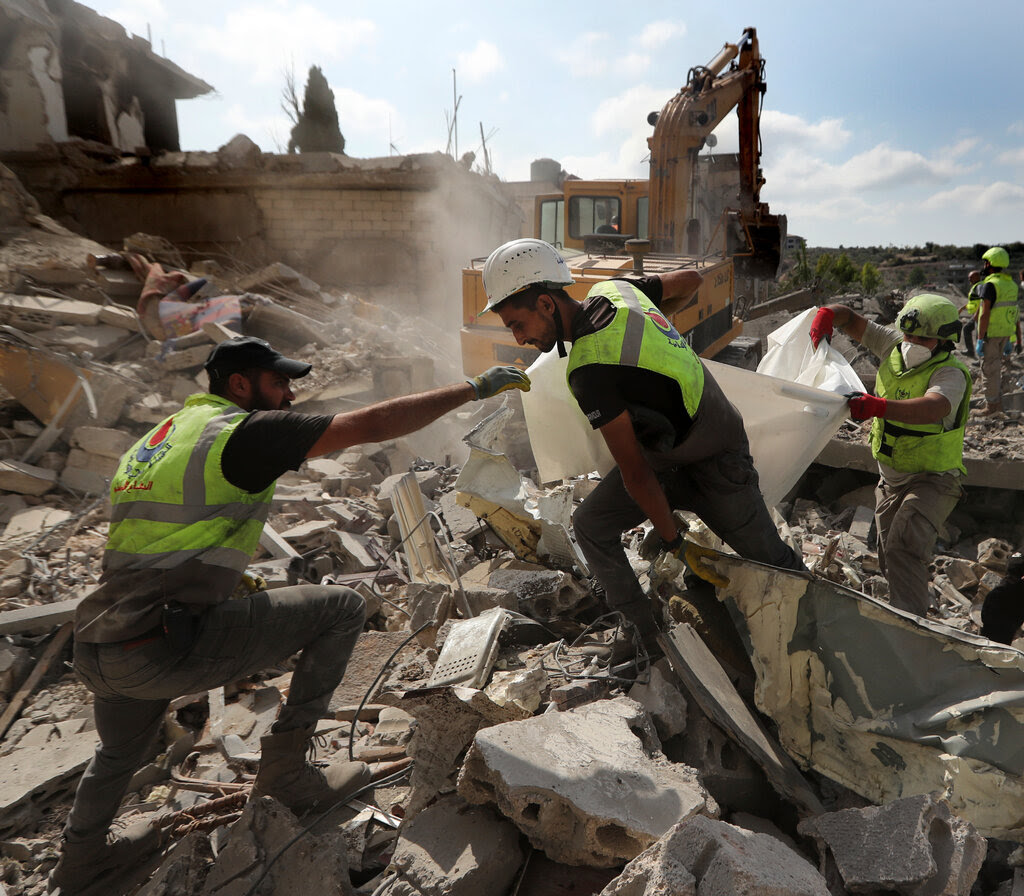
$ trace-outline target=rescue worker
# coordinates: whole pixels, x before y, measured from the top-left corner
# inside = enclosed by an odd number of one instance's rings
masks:
[[[924,617],[931,603],[929,566],[939,532],[962,495],[964,434],[969,412],[971,380],[968,368],[952,353],[962,328],[955,305],[939,295],[921,294],[908,301],[897,316],[894,328],[871,322],[847,306],[836,303],[819,309],[811,325],[810,338],[815,347],[837,327],[853,340],[864,345],[880,359],[874,396],[856,392],[847,398],[852,419],[861,421],[873,418],[869,443],[880,470],[875,509],[879,563],[888,581],[891,604]]]
[[[1006,644],[1011,644],[1024,621],[1024,555],[1016,551],[1009,559],[1007,571],[1001,582],[985,595],[981,612],[982,624],[981,635],[995,641]]]
[[[575,282],[561,256],[550,244],[536,239],[516,239],[495,249],[484,264],[483,279],[489,310],[495,310],[520,345],[531,345],[546,353],[555,347],[564,358],[566,341],[573,343],[568,358],[567,384],[592,427],[600,432],[616,464],[573,515],[576,538],[610,608],[621,612],[636,625],[649,648],[657,630],[651,603],[634,574],[622,545],[622,533],[650,519],[659,548],[680,555],[685,546],[672,509],[692,510],[739,555],[781,568],[803,569],[802,559],[780,538],[762,498],[741,416],[668,317],[695,294],[703,279],[696,270],[686,269],[628,279],[607,280],[592,287],[582,303],[571,298],[564,288]]]
[[[979,311],[977,351],[982,358],[981,372],[986,405],[979,413],[988,416],[1002,413],[1001,382],[1004,351],[1011,336],[1015,334],[1019,315],[1018,300],[1018,287],[1006,270],[1009,264],[1009,255],[1003,247],[992,247],[983,254],[983,281],[978,293],[982,303]]]
[[[972,358],[976,358],[975,337],[978,313],[981,302],[978,292],[981,279],[981,270],[971,270],[968,275],[969,285],[966,302],[961,311],[965,311],[969,317],[964,321],[962,336],[965,353]]]
[[[371,775],[364,763],[333,763],[322,770],[305,760],[317,722],[324,716],[364,624],[365,602],[354,590],[334,585],[302,585],[266,590],[244,574],[267,519],[277,478],[306,460],[362,443],[389,440],[419,429],[459,406],[511,388],[529,389],[529,378],[515,367],[494,367],[474,379],[331,416],[290,412],[293,380],[308,375],[312,365],[283,356],[262,339],[238,336],[215,346],[206,363],[210,392],[190,396],[182,407],[139,440],[120,461],[111,484],[112,515],[99,586],[78,605],[75,621],[74,669],[95,695],[94,716],[100,743],[79,784],[64,831],[61,856],[50,876],[50,888],[64,894],[78,892],[103,873],[134,861],[161,846],[159,830],[143,822],[112,838],[108,831],[132,775],[151,754],[169,702],[177,696],[218,687],[253,674],[300,651],[287,700],[261,746],[262,758],[252,793],[273,796],[297,814],[335,804],[366,783]]]

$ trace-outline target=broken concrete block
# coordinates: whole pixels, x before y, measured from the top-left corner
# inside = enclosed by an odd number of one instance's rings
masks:
[[[673,826],[665,836],[626,865],[622,873],[600,892],[599,896],[661,896],[665,894],[689,894],[705,896],[737,896],[743,894],[762,896],[830,896],[824,877],[802,856],[770,835],[752,832],[712,818],[698,816]]]
[[[14,460],[0,460],[0,490],[27,495],[42,495],[49,491],[57,484],[58,476],[55,471]]]
[[[90,470],[106,478],[112,478],[118,469],[119,458],[96,454],[77,448],[72,448],[68,453],[66,467],[70,467]]]
[[[93,755],[97,742],[95,731],[85,730],[87,723],[85,718],[58,723],[35,726],[39,730],[33,732],[33,749],[17,749],[0,759],[0,839],[5,839],[36,824],[50,801],[67,797],[74,789],[76,776],[81,773]]]
[[[652,722],[636,702],[621,698],[597,702],[565,713],[553,713],[483,729],[476,734],[458,780],[458,792],[471,803],[494,803],[535,845],[556,861],[607,868],[635,857],[679,821],[703,812],[717,816],[718,808],[699,781],[696,770],[669,761],[657,751],[660,747]]]
[[[94,357],[103,358],[112,354],[122,345],[132,338],[132,334],[122,328],[103,324],[92,326],[62,326],[36,333],[35,338],[52,349],[85,357]]]
[[[486,525],[469,510],[458,503],[455,491],[447,491],[438,497],[439,513],[444,520],[453,539],[467,542],[485,530]]]
[[[555,687],[550,692],[550,699],[559,711],[566,711],[602,698],[608,695],[612,683],[607,679],[590,678],[592,679],[577,679]]]
[[[469,744],[477,731],[483,727],[529,718],[531,714],[511,703],[499,707],[482,691],[472,688],[453,686],[382,694],[380,700],[394,704],[415,717],[417,724],[406,752],[415,759],[410,781],[411,790],[405,816],[411,818],[429,804],[441,790],[451,789],[451,778],[457,768],[457,760]]]
[[[45,505],[27,508],[14,514],[8,523],[4,533],[4,538],[16,538],[28,535],[35,535],[40,534],[58,525],[71,517],[70,511]]]
[[[393,495],[395,490],[409,473],[402,473],[389,476],[380,483],[376,497],[376,501],[382,513],[389,515],[394,514]],[[429,499],[427,494],[429,490],[424,488],[423,482],[437,481],[435,470],[417,471],[413,473],[423,497],[424,503],[428,510],[433,508],[433,503]]]
[[[432,644],[440,626],[454,615],[454,595],[451,587],[441,583],[414,582],[395,590],[399,594],[404,594],[410,610],[409,626],[414,632],[424,625],[428,626],[421,634],[421,643]]]
[[[1013,552],[1013,547],[1007,542],[997,538],[988,538],[978,544],[977,551],[978,562],[987,568],[1001,575],[1006,573],[1009,557]]]
[[[464,589],[469,606],[474,616],[477,616],[489,609],[500,607],[512,611],[518,612],[518,598],[510,592],[503,589],[480,586],[466,585]]]
[[[25,332],[36,332],[46,330],[61,324],[88,326],[96,324],[100,306],[89,302],[36,295],[32,296],[0,293],[0,324],[10,325]]]
[[[89,468],[67,466],[59,473],[59,481],[62,486],[74,492],[98,495],[105,494],[109,491],[110,480],[102,474]]]
[[[535,713],[542,703],[542,696],[547,688],[549,679],[547,671],[539,666],[535,666],[513,671],[497,671],[492,673],[490,682],[485,689],[486,693],[496,704],[503,706],[511,703],[531,713]]]
[[[315,893],[321,896],[352,896],[353,890],[349,877],[344,838],[337,832],[310,834],[289,810],[268,796],[249,800],[239,820],[234,823],[225,841],[218,851],[216,863],[209,870],[198,896],[242,896],[255,891],[257,881],[263,881],[258,892],[291,893]]]
[[[660,739],[666,741],[686,730],[687,702],[680,692],[680,683],[667,662],[663,660],[655,664],[650,671],[650,681],[645,684],[640,683],[634,684],[627,695],[642,705],[652,717]]]
[[[798,827],[799,833],[815,838],[822,852],[830,851],[846,887],[853,892],[873,892],[879,890],[895,890],[901,893],[943,896],[969,896],[988,849],[986,839],[977,833],[972,825],[952,814],[948,802],[923,794],[896,800],[885,805],[832,812],[802,821]]]
[[[508,892],[524,859],[519,843],[519,833],[516,827],[487,808],[468,805],[459,797],[449,796],[438,801],[403,826],[391,863],[399,878],[388,889],[389,896],[475,896]]]
[[[71,445],[91,454],[98,455],[119,460],[138,438],[127,432],[110,428],[91,426],[78,426],[71,434]]]
[[[961,591],[968,588],[976,587],[979,581],[979,576],[974,563],[960,558],[953,558],[946,564],[944,572],[954,587]]]
[[[510,592],[517,597],[519,611],[534,618],[544,620],[561,616],[575,608],[588,594],[587,590],[567,572],[542,567],[526,568],[510,568],[494,570],[488,580],[488,586]]]
[[[387,555],[387,550],[380,548],[376,552],[373,548],[375,541],[374,537],[356,533],[338,530],[332,526],[328,537],[330,545],[338,554],[342,562],[342,572],[347,573],[354,573],[375,570],[379,567],[381,562],[380,558]]]
[[[847,531],[855,538],[865,543],[868,541],[871,527],[874,520],[874,510],[873,505],[869,507],[864,505],[860,505],[855,508],[854,516]]]

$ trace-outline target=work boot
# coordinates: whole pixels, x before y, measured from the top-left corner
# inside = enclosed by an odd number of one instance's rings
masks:
[[[49,874],[48,887],[50,893],[68,896],[82,892],[104,875],[117,869],[127,870],[143,859],[157,852],[163,846],[163,831],[147,820],[134,823],[115,834],[109,831],[105,836],[78,841],[63,840],[60,857],[57,864]]]
[[[314,809],[325,809],[345,799],[370,781],[371,775],[369,767],[363,762],[314,763],[306,760],[306,754],[314,752],[312,728],[300,728],[261,737],[261,761],[252,792],[253,796],[272,796],[299,816]]]
[[[994,402],[988,402],[983,410],[979,412],[979,416],[993,416],[1002,414],[1003,412],[1001,401],[996,401]]]

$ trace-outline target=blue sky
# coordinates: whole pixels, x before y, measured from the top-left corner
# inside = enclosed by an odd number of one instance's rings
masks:
[[[495,173],[504,180],[528,180],[530,161],[549,156],[580,177],[647,177],[647,112],[658,109],[684,85],[689,67],[707,63],[726,42],[736,43],[747,25],[757,28],[767,84],[762,121],[764,200],[812,245],[896,245],[997,243],[1024,240],[1024,53],[1024,2],[996,0],[976,5],[944,0],[842,3],[816,2],[607,2],[431,3],[249,0],[198,3],[193,0],[113,0],[87,4],[144,37],[151,33],[154,49],[215,87],[216,95],[178,103],[182,148],[213,150],[243,132],[268,152],[285,148],[290,126],[279,106],[287,68],[293,68],[301,95],[309,65],[319,64],[334,92],[347,153],[359,157],[446,150],[457,75],[459,153],[480,150],[482,125]],[[719,127],[718,151],[736,151],[735,119],[728,119]]]

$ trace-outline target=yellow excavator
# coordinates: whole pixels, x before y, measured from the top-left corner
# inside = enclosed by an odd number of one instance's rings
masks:
[[[759,194],[765,181],[761,170],[760,111],[765,88],[764,65],[754,28],[746,28],[738,45],[726,43],[707,65],[691,67],[685,86],[647,121],[655,128],[648,140],[650,151],[650,181],[564,181],[562,193],[537,196],[535,207],[535,235],[561,248],[576,281],[567,292],[581,300],[594,283],[634,272],[656,273],[688,266],[701,273],[705,281],[690,304],[673,315],[672,322],[702,357],[714,357],[742,333],[742,322],[735,314],[736,278],[773,279],[779,270],[786,233],[786,216],[771,214]],[[472,376],[497,363],[528,367],[538,355],[535,349],[518,346],[495,313],[480,314],[487,302],[482,283],[483,258],[477,258],[463,272],[463,325],[460,333],[464,373]],[[737,111],[739,137],[738,186],[711,227],[701,199],[702,173],[700,150],[714,143],[713,131],[734,107]]]

